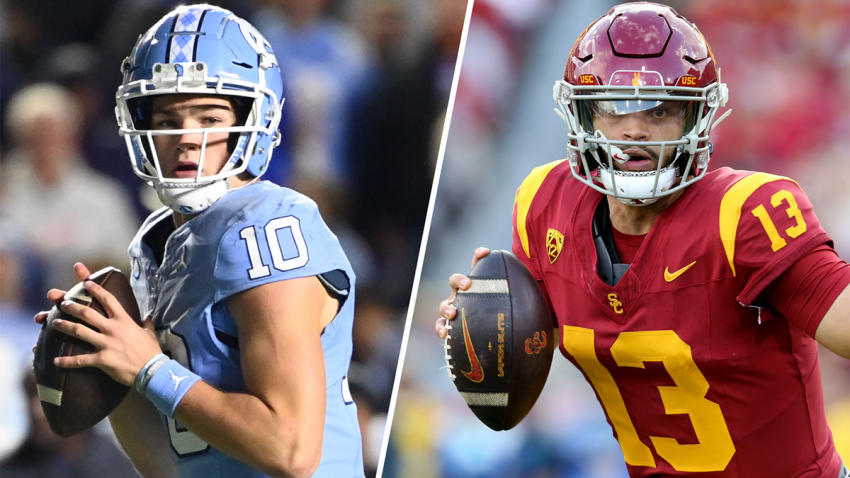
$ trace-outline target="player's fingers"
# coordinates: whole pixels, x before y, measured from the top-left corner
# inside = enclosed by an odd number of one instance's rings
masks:
[[[474,255],[471,266],[474,267],[475,265],[478,261],[479,260],[484,257],[490,253],[490,249],[485,247],[479,247],[474,251]]]
[[[441,317],[442,317],[448,320],[453,320],[456,315],[456,309],[453,305],[453,300],[446,299],[448,300],[441,302],[439,310]]]
[[[108,319],[91,308],[81,305],[69,300],[61,302],[60,309],[69,314],[82,320],[88,324],[96,328],[101,332],[105,332],[108,327]]]
[[[439,338],[444,339],[447,334],[447,330],[445,326],[446,322],[446,319],[442,317],[436,321],[435,327],[435,331]]]
[[[50,289],[47,294],[47,298],[52,302],[58,302],[64,299],[66,292],[62,290],[56,289]]]
[[[74,269],[77,276],[79,280],[83,281],[87,279],[91,276],[90,272],[84,264],[78,262],[74,264]]]
[[[452,288],[454,293],[458,289],[463,290],[467,290],[471,283],[470,279],[464,275],[456,273],[449,277],[449,284]]]
[[[111,293],[99,285],[92,281],[85,281],[84,285],[86,289],[103,307],[108,316],[113,318],[126,316],[127,315],[120,303]]]
[[[44,324],[49,314],[49,311],[42,311],[37,313],[34,317],[34,321],[39,324]]]
[[[59,357],[54,358],[54,365],[61,368],[77,368],[97,366],[99,363],[97,354],[84,354],[82,355]]]
[[[52,327],[58,331],[77,338],[89,343],[97,348],[102,348],[104,344],[102,335],[91,329],[81,324],[59,319],[57,319],[52,322]]]

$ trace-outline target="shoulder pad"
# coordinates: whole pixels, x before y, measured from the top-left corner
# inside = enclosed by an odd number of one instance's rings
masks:
[[[217,300],[249,288],[276,281],[321,274],[338,269],[352,275],[350,267],[337,239],[324,222],[315,203],[306,196],[287,190],[279,194],[269,194],[264,201],[257,202],[255,198],[246,197],[240,210],[239,204],[230,205],[234,214],[241,214],[238,220],[232,222],[219,238],[214,273],[217,284]]]
[[[561,159],[533,169],[531,173],[527,176],[516,192],[514,207],[515,213],[515,226],[521,242],[523,250],[528,258],[530,255],[526,220],[534,198],[542,184],[551,171],[566,160]]]

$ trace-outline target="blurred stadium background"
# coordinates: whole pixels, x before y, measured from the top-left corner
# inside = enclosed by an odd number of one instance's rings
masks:
[[[468,271],[473,249],[480,246],[511,250],[511,209],[516,188],[533,167],[565,157],[567,126],[553,111],[552,84],[562,76],[569,51],[581,31],[592,21],[607,12],[616,2],[575,0],[476,0],[469,30],[403,371],[383,477],[428,478],[445,477],[626,478],[622,455],[589,384],[557,351],[547,386],[531,414],[513,431],[494,433],[476,420],[446,375],[442,344],[433,331],[439,302],[450,294],[447,279],[451,273]],[[715,151],[711,165],[770,172],[796,179],[810,198],[821,221],[843,259],[850,259],[850,36],[850,3],[846,0],[683,0],[665,2],[698,25],[711,45],[729,89],[732,114],[712,135]],[[850,362],[824,349],[821,358],[825,399],[835,441],[846,462],[850,462]]]
[[[340,239],[357,273],[358,301],[354,356],[349,378],[361,415],[367,476],[375,473],[445,114],[467,5],[465,0],[216,0],[208,2],[220,5],[251,21],[270,40],[285,76],[284,141],[264,178],[293,188],[317,200],[325,220]],[[118,136],[114,116],[114,94],[121,80],[119,66],[141,34],[179,2],[171,0],[3,0],[0,4],[0,105],[3,118],[0,134],[0,362],[0,474],[4,477],[74,478],[135,476],[113,444],[108,424],[66,440],[53,435],[46,427],[28,370],[39,328],[31,320],[35,312],[51,307],[44,297],[49,287],[67,288],[75,282],[71,264],[81,260],[93,270],[110,263],[127,270],[126,248],[142,219],[158,204],[154,192],[132,174],[123,140]]]

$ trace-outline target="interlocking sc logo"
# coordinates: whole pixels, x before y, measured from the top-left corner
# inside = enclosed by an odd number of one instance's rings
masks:
[[[609,304],[613,309],[616,314],[620,314],[624,313],[622,308],[623,304],[618,298],[616,293],[608,293],[607,297]]]
[[[533,338],[527,338],[525,342],[525,352],[530,355],[531,354],[539,354],[541,350],[545,349],[547,345],[547,339],[545,331],[535,333]]]

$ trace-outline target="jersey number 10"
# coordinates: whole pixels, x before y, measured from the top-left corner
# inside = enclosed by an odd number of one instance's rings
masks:
[[[301,230],[299,220],[294,216],[287,216],[272,220],[263,228],[274,268],[282,272],[302,267],[309,261],[305,239]],[[257,232],[254,226],[244,227],[240,232],[240,236],[246,243],[251,266],[248,272],[250,280],[271,276],[270,266],[263,264],[257,237]],[[285,229],[289,229],[297,251],[297,255],[288,259],[284,257],[279,238],[278,232]]]

